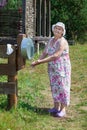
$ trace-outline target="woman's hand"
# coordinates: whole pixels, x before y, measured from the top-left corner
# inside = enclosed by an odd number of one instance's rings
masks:
[[[33,67],[40,64],[40,60],[39,60],[32,62],[31,66]]]

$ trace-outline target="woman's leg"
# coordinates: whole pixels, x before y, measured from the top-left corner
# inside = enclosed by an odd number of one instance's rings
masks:
[[[60,106],[59,102],[54,102],[54,107],[48,111],[51,113],[56,113],[60,111]]]
[[[59,112],[60,108],[60,103],[58,102],[54,102],[54,108],[58,110]]]
[[[62,103],[61,104],[60,111],[66,112],[66,105]]]
[[[58,117],[65,117],[66,115],[66,105],[61,103],[60,112],[59,112],[55,115]]]

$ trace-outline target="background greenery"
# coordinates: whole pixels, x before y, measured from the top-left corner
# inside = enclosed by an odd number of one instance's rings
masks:
[[[0,130],[87,130],[87,73],[86,69],[87,65],[87,44],[82,45],[78,44],[71,46],[70,47],[70,53],[72,68],[72,76],[71,95],[71,100],[70,105],[67,109],[67,117],[62,119],[57,118],[53,117],[48,113],[48,109],[53,107],[53,102],[52,98],[49,84],[49,80],[47,72],[47,64],[43,64],[38,66],[34,68],[31,68],[30,63],[31,65],[32,60],[28,60],[27,59],[25,68],[19,71],[18,74],[18,104],[16,109],[11,109],[10,111],[6,111],[7,103],[7,96],[5,95],[0,95]],[[34,59],[38,58],[38,54],[34,54]],[[3,76],[0,80],[6,80]],[[0,63],[2,59],[0,59]]]
[[[20,7],[22,7],[22,0],[7,0],[7,4],[4,6],[3,10],[8,10],[6,9],[12,10],[16,10]]]
[[[87,0],[51,0],[51,23],[53,24],[59,21],[61,21],[65,23],[67,32],[66,38],[69,39],[79,40],[79,41],[83,43],[83,41],[87,41]]]

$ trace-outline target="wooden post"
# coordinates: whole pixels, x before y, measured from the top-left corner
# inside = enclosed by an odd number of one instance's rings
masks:
[[[44,36],[46,36],[46,23],[47,25],[46,20],[46,16],[47,10],[46,6],[47,2],[48,1],[44,0]]]
[[[15,82],[16,86],[15,85],[16,89],[16,93],[14,94],[8,94],[8,109],[12,109],[10,108],[15,107],[16,109],[17,103],[17,98],[18,94],[17,81],[18,83],[17,78],[17,71],[23,68],[24,68],[25,62],[25,61],[21,55],[21,47],[20,49],[21,42],[24,37],[26,37],[26,35],[24,34],[19,34],[17,38],[17,42],[18,46],[17,45],[17,50],[15,51],[14,52],[10,57],[9,55],[8,61],[8,65],[12,65],[10,64],[14,65],[15,69],[16,67],[15,74],[13,75],[8,75],[8,82]]]
[[[34,27],[33,28],[35,31],[34,37],[36,34],[36,26],[37,28],[36,19],[36,9],[37,11],[36,6],[36,0],[33,0],[33,4],[34,12]]]
[[[17,61],[16,68],[17,71],[23,69],[25,66],[26,61],[25,60],[21,54],[21,42],[24,37],[26,37],[26,35],[24,34],[18,34],[17,39],[17,48],[16,61]]]
[[[46,36],[51,36],[51,10],[50,12],[51,8],[51,5],[50,0],[47,0],[47,15],[46,22],[47,20],[46,28],[47,32],[46,30]]]
[[[46,36],[46,9],[47,11],[46,6],[46,0],[42,0],[42,36]]]
[[[17,71],[15,70],[15,74],[12,76],[13,75],[8,75],[8,82],[15,82],[16,84],[15,88],[16,86],[16,93],[14,94],[8,94],[8,107],[7,105],[8,109],[11,109],[12,107],[16,108],[17,104]],[[14,53],[10,56],[8,58],[8,65],[14,65],[14,66],[16,69],[16,51],[14,51]]]
[[[37,34],[35,35],[40,36],[41,36],[41,8],[42,0],[38,0],[36,5],[37,7],[36,6],[37,11],[36,15],[38,16],[36,16],[37,22],[36,20],[37,24]]]
[[[0,64],[0,75],[6,75],[8,77],[8,81],[6,82],[0,82],[0,94],[7,94],[8,101],[8,105],[7,108],[9,109],[13,107],[13,106],[16,107],[17,103],[17,78],[16,63],[16,52],[14,51],[11,55],[7,55],[6,53],[7,49],[7,45],[3,44],[4,45],[0,45],[0,57],[2,58],[6,58],[8,62]]]

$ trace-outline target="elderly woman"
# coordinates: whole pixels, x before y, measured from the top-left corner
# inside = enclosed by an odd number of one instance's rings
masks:
[[[69,48],[67,40],[63,37],[65,34],[66,33],[65,26],[62,22],[58,22],[52,26],[52,30],[54,35],[49,41],[47,45],[39,59],[36,61],[32,62],[32,66],[35,66],[43,63],[47,63],[48,61],[48,71],[50,82],[50,83],[52,94],[53,99],[54,103],[54,107],[48,111],[53,114],[53,112],[56,117],[62,117],[66,116],[66,108],[70,103],[70,93],[71,77],[71,65],[69,55]]]

